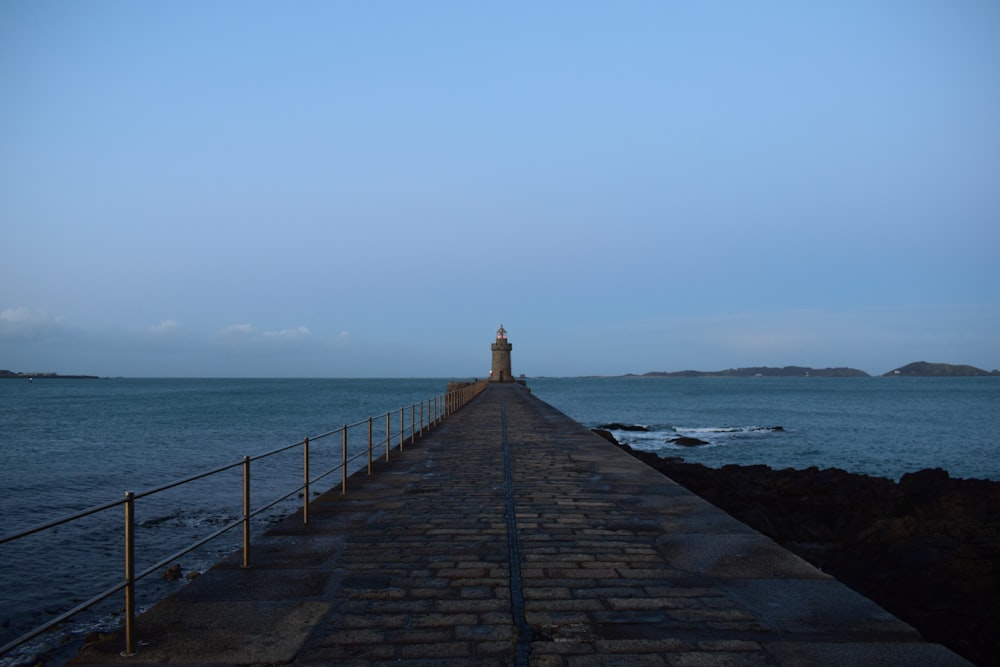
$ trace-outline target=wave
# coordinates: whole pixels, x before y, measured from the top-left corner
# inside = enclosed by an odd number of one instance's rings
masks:
[[[642,451],[659,452],[665,450],[686,451],[692,448],[708,448],[721,447],[747,441],[764,440],[785,435],[788,431],[782,426],[743,425],[739,426],[712,426],[634,425],[613,423],[599,426],[612,434],[618,442]]]
[[[679,431],[714,433],[745,433],[768,432],[784,432],[784,427],[780,426],[742,426],[738,427],[713,427],[675,428]]]

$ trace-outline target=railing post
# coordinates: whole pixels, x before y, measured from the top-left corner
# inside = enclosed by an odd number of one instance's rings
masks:
[[[373,439],[372,441],[373,433],[373,418],[370,416],[368,420],[368,475],[371,476],[372,472],[372,457]]]
[[[416,425],[415,418],[416,408],[416,404],[411,404],[411,444],[415,443]]]
[[[420,409],[419,430],[419,434],[421,438],[423,436],[424,414],[424,402],[422,399],[420,402]]]
[[[342,431],[342,494],[346,494],[347,488],[347,455],[348,433],[348,428],[346,424],[344,424]]]
[[[310,462],[309,439],[307,436],[303,441],[303,491],[304,495],[303,500],[303,521],[306,525],[308,521],[309,496],[310,492]]]
[[[387,463],[390,459],[391,431],[391,411],[386,412],[386,447],[385,460]]]
[[[242,568],[246,569],[250,567],[250,526],[251,504],[250,484],[251,482],[250,468],[251,458],[245,455],[243,459],[243,547]]]
[[[400,438],[399,447],[401,452],[403,451],[404,439],[404,432],[405,428],[404,415],[405,408],[401,407],[400,412]]]
[[[125,584],[125,647],[121,654],[123,656],[135,656],[134,635],[135,597],[135,564],[134,560],[135,544],[134,530],[135,526],[134,503],[134,492],[126,491],[125,513],[124,552]]]

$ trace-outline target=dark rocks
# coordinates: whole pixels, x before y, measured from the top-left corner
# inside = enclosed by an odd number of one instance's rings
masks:
[[[597,435],[612,443],[617,445],[619,444],[617,440],[608,430],[601,428],[592,428],[591,431]]]
[[[640,425],[633,425],[614,422],[598,426],[598,428],[608,430],[628,431],[637,432],[648,432],[650,428]]]
[[[942,469],[925,470],[904,475],[897,484],[888,479],[854,474],[838,469],[775,470],[766,466],[726,466],[717,470],[675,458],[665,459],[623,446],[627,451],[755,529],[769,536],[917,628],[928,641],[941,643],[979,665],[1000,665],[1000,521],[1000,482],[970,479],[953,479]]]
[[[687,436],[681,436],[667,440],[669,442],[676,445],[688,447],[698,446],[710,444],[709,442],[698,438]]]

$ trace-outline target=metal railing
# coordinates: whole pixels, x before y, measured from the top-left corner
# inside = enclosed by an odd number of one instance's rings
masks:
[[[367,454],[367,474],[372,475],[375,447],[385,446],[384,454],[377,455],[389,463],[393,444],[402,452],[407,438],[412,445],[416,440],[483,391],[487,383],[479,381],[375,417],[371,417],[255,456],[246,456],[240,461],[209,470],[142,492],[126,492],[123,499],[111,501],[16,532],[0,537],[0,545],[60,527],[99,513],[121,507],[124,513],[124,579],[0,647],[1,656],[39,636],[83,611],[120,592],[124,591],[124,645],[123,656],[134,655],[136,651],[134,632],[136,583],[174,561],[232,530],[242,526],[242,568],[251,567],[251,519],[296,494],[301,493],[303,523],[309,522],[310,487],[337,472],[341,473],[340,485],[342,495],[347,493],[349,464]],[[135,563],[136,531],[135,509],[137,501],[237,468],[242,468],[242,509],[240,517],[137,573]],[[303,451],[302,484],[255,508],[251,506],[250,488],[252,463],[299,448]],[[313,477],[310,468],[310,447],[319,441],[331,439],[340,433],[340,463]],[[350,456],[348,450],[349,433],[363,427],[367,429],[367,447]],[[373,438],[377,419],[380,427],[384,418],[384,436],[376,442]],[[408,432],[406,428],[407,408],[410,416]],[[398,430],[393,429],[397,414]]]

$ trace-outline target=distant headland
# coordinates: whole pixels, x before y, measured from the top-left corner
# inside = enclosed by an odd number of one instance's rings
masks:
[[[957,365],[941,363],[931,363],[923,361],[917,361],[883,374],[883,377],[955,377],[978,376],[1000,376],[1000,370],[986,371],[982,369],[968,365]]]
[[[27,373],[15,372],[8,370],[0,370],[0,379],[100,379],[99,376],[85,375],[63,375],[52,372],[41,372]]]
[[[783,367],[752,367],[734,368],[716,371],[706,371],[688,370],[668,372],[664,371],[648,372],[640,375],[627,373],[624,377],[872,377],[863,370],[845,367],[827,368],[816,368],[797,366],[785,366]],[[982,376],[1000,376],[1000,370],[987,371],[968,365],[959,365],[919,361],[911,363],[885,373],[880,377],[959,377]]]
[[[857,369],[847,368],[829,368],[819,369],[797,366],[786,366],[784,367],[753,367],[737,368],[715,371],[705,371],[687,370],[671,372],[650,372],[640,375],[629,374],[625,377],[802,377],[806,376],[815,377],[869,377],[868,373]]]

